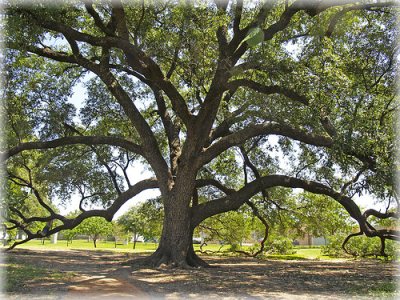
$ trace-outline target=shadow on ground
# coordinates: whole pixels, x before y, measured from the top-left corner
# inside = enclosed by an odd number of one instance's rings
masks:
[[[297,261],[263,260],[248,258],[205,257],[205,259],[217,268],[181,270],[166,268],[151,269],[139,266],[140,256],[131,254],[94,251],[44,251],[16,249],[6,255],[5,264],[29,265],[39,269],[54,272],[58,272],[62,275],[48,280],[43,277],[21,283],[7,295],[7,299],[82,299],[95,299],[99,298],[118,299],[186,299],[190,298],[201,299],[344,299],[352,298],[367,299],[389,298],[393,296],[393,288],[399,276],[397,263],[385,263],[377,260],[349,261],[332,261],[302,260]],[[132,262],[131,266],[123,265],[128,259]]]

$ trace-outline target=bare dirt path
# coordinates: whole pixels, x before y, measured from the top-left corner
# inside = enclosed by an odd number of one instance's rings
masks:
[[[207,269],[199,269],[181,270],[164,268],[152,269],[141,267],[136,263],[137,256],[117,253],[86,251],[51,251],[17,250],[9,253],[9,259],[64,273],[66,277],[59,280],[25,282],[21,290],[9,295],[8,299],[76,299],[84,297],[86,299],[104,298],[115,299],[308,299],[382,299],[385,295],[373,296],[369,291],[386,284],[391,285],[398,280],[398,263],[383,263],[375,260],[361,261],[292,261],[262,260],[247,258],[206,257],[206,261],[218,267]],[[133,258],[132,266],[123,265],[126,261]]]

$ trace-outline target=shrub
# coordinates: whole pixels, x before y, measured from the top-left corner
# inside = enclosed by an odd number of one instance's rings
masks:
[[[232,243],[231,245],[230,243],[230,246],[228,250],[230,252],[234,252],[240,249],[240,245],[236,243]]]
[[[346,245],[346,249],[355,257],[380,256],[380,248],[381,246],[380,239],[376,237],[375,238],[371,238],[364,236],[357,236],[350,239]],[[335,257],[343,256],[345,253],[342,248],[342,244],[346,236],[344,235],[336,235],[328,237],[328,244],[321,248],[322,254]],[[398,256],[398,246],[396,241],[387,240],[385,252],[390,259],[396,259]]]
[[[399,241],[387,240],[386,243],[386,252],[388,255],[390,259],[397,260],[399,257]]]
[[[342,248],[342,244],[344,240],[347,236],[342,234],[336,234],[338,235],[329,236],[327,239],[327,244],[321,247],[321,253],[324,255],[335,257],[339,257],[344,255],[344,252]]]
[[[348,249],[352,252],[354,256],[366,257],[371,256],[377,256],[375,257],[381,256],[380,251],[381,247],[381,243],[380,238],[376,237],[372,238],[369,238],[365,236],[359,236],[351,239],[346,246],[346,249]],[[398,256],[398,245],[396,241],[386,240],[385,245],[386,243],[385,251],[389,259],[396,259]]]
[[[293,249],[293,245],[292,240],[286,237],[278,236],[271,236],[268,240],[265,245],[265,251],[272,254],[282,254],[280,255],[293,254],[297,252]]]

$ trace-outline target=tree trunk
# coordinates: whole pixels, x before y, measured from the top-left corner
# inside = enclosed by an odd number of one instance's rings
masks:
[[[147,260],[149,264],[156,267],[164,265],[183,268],[190,267],[205,267],[209,265],[195,254],[192,241],[194,228],[191,227],[191,216],[189,202],[190,204],[191,195],[188,200],[184,198],[184,195],[177,193],[178,197],[164,199],[164,217],[162,234],[158,248]]]

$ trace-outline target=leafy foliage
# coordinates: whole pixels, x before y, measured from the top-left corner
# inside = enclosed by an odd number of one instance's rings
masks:
[[[94,245],[95,249],[97,240],[101,237],[105,237],[111,234],[112,230],[112,224],[103,218],[101,217],[94,217],[84,220],[77,228],[78,232],[84,234],[89,235],[93,241]]]
[[[135,244],[140,235],[147,240],[158,240],[161,234],[163,215],[163,211],[158,199],[154,199],[135,206],[130,209],[124,214],[118,218],[117,223],[121,225],[125,231],[132,234],[134,242]]]
[[[278,254],[283,255],[292,254],[296,253],[293,246],[293,242],[290,238],[281,236],[276,236],[271,235],[268,240],[266,244],[267,245],[265,250],[267,253],[274,254]]]

